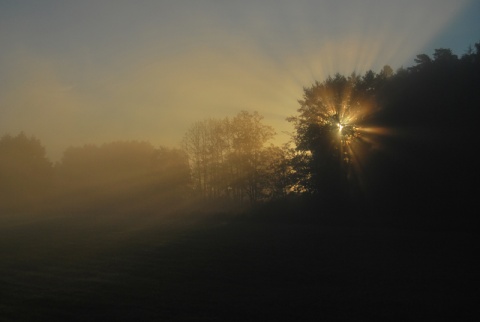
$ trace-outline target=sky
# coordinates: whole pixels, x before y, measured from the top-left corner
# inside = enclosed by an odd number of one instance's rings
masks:
[[[394,69],[411,66],[417,54],[433,55],[434,49],[448,48],[461,57],[470,46],[480,41],[480,0],[241,0],[81,0],[0,0],[0,135],[24,133],[40,140],[52,161],[59,161],[66,147],[126,140],[148,141],[157,146],[180,147],[183,136],[194,122],[212,118],[232,117],[242,110],[263,114],[265,124],[273,126],[277,133],[275,144],[286,142],[292,129],[286,118],[296,114],[304,88],[337,72],[346,75],[372,70],[378,73],[387,63]]]

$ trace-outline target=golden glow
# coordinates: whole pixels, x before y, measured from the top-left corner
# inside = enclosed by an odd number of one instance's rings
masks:
[[[370,157],[380,150],[384,149],[383,138],[387,136],[398,135],[398,131],[384,127],[380,127],[366,122],[365,120],[371,120],[374,115],[379,111],[374,101],[363,100],[359,97],[353,97],[352,92],[354,84],[347,83],[343,91],[335,92],[334,88],[327,85],[318,87],[313,97],[318,97],[319,106],[324,106],[326,115],[319,117],[318,121],[321,126],[325,126],[332,129],[337,134],[333,137],[336,141],[336,145],[335,150],[338,151],[338,160],[345,178],[348,182],[349,189],[361,190],[363,194],[368,192],[365,169]]]
[[[243,109],[256,111],[265,116],[265,122],[278,130],[277,144],[288,141],[293,127],[284,119],[293,114],[302,95],[302,87],[337,73],[348,75],[354,71],[360,74],[370,69],[377,71],[387,63],[394,69],[404,66],[459,13],[468,1],[430,1],[420,3],[416,1],[378,2],[373,7],[354,1],[340,4],[326,1],[305,5],[282,2],[275,11],[269,6],[257,4],[254,11],[248,5],[237,7],[241,12],[241,28],[236,26],[228,5],[215,4],[215,10],[204,3],[194,11],[179,7],[172,11],[180,13],[177,20],[161,17],[124,3],[110,7],[90,8],[83,10],[66,10],[71,13],[85,14],[98,9],[98,23],[85,16],[71,20],[90,24],[68,25],[69,19],[59,19],[63,10],[69,9],[67,4],[46,9],[47,16],[32,17],[32,25],[55,25],[50,32],[39,33],[34,29],[10,27],[9,23],[27,21],[13,17],[6,22],[4,34],[16,40],[3,46],[0,61],[2,72],[0,128],[9,133],[25,131],[39,137],[53,160],[58,160],[66,146],[123,139],[149,140],[154,143],[177,146],[191,122],[206,118],[231,116]],[[368,107],[356,111],[339,111],[341,124],[356,124]],[[131,24],[124,24],[132,14],[146,17],[134,33]],[[150,9],[160,15],[170,11],[155,5]],[[350,94],[344,92],[343,99],[347,102]],[[429,16],[428,24],[424,23],[424,16]],[[93,29],[96,33],[82,34]],[[436,14],[430,14],[433,6]]]

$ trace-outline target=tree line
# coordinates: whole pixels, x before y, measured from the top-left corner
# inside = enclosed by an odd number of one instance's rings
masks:
[[[286,186],[281,187],[275,179],[280,173],[283,151],[279,148],[272,145],[267,147],[266,143],[273,138],[275,133],[273,128],[262,123],[263,117],[257,112],[240,111],[234,118],[208,119],[194,123],[188,130],[184,137],[183,147],[189,158],[191,170],[193,189],[204,198],[213,199],[226,199],[234,201],[254,203],[263,200],[275,198],[286,193]]]
[[[179,148],[154,147],[149,142],[123,141],[67,148],[60,162],[53,164],[49,161],[39,140],[21,133],[16,136],[6,134],[0,140],[0,206],[3,210],[38,206],[48,196],[61,196],[65,200],[126,204],[134,200],[139,204],[155,204],[159,200],[173,204],[190,199],[245,206],[304,197],[312,203],[312,208],[330,210],[348,205],[350,210],[397,213],[407,218],[445,208],[466,211],[474,195],[463,182],[475,183],[473,154],[480,101],[480,42],[460,57],[445,48],[436,49],[432,57],[425,54],[417,55],[413,66],[394,71],[386,64],[379,73],[370,70],[363,74],[340,75],[336,74],[305,88],[296,113],[286,119],[295,127],[290,142],[280,147],[270,143],[276,131],[264,123],[261,114],[243,110],[231,118],[198,120],[189,127]],[[435,220],[449,220],[438,215]],[[460,219],[469,223],[471,217]],[[431,220],[431,216],[419,216]]]
[[[4,135],[0,140],[0,211],[7,214],[17,212],[78,210],[83,211],[109,209],[146,210],[155,205],[172,206],[189,193],[190,184],[190,171],[186,154],[180,149],[161,147],[155,148],[150,142],[134,141],[118,141],[97,145],[86,145],[78,147],[70,147],[65,150],[61,161],[54,164],[46,157],[46,152],[40,141],[34,137],[29,137],[23,132],[16,136]]]

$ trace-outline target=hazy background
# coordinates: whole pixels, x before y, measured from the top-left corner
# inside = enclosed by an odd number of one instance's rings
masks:
[[[418,53],[432,54],[435,48],[450,48],[456,55],[462,55],[468,46],[480,41],[480,1],[457,0],[365,1],[220,1],[214,0],[178,1],[13,1],[0,0],[0,135],[23,131],[40,139],[52,161],[59,160],[66,147],[124,139],[147,140],[156,145],[178,146],[187,129],[193,122],[211,117],[232,116],[242,109],[259,112],[277,131],[277,143],[285,141],[288,136],[282,132],[292,130],[285,118],[295,113],[304,87],[337,72],[347,75],[354,71],[361,73],[369,69],[378,71],[387,63],[394,69],[410,66]]]

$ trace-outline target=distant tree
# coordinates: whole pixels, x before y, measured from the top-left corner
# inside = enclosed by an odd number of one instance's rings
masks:
[[[379,74],[380,77],[386,79],[390,78],[390,77],[394,76],[394,72],[390,65],[384,65],[384,66]]]
[[[421,66],[425,66],[431,63],[432,61],[430,57],[426,54],[418,54],[414,60],[414,61],[416,64]]]
[[[466,53],[462,56],[462,60],[466,61],[470,66],[472,66],[476,65],[478,69],[478,64],[480,61],[480,42],[474,44],[474,47],[470,46]]]
[[[146,193],[151,195],[153,199],[162,198],[171,202],[182,202],[191,197],[191,188],[192,184],[190,174],[190,168],[188,162],[188,157],[184,150],[174,148],[160,147],[154,150],[152,163],[148,168],[148,179],[146,183]]]
[[[453,62],[458,60],[458,57],[452,53],[451,49],[441,48],[437,49],[435,49],[433,56],[434,57],[434,61],[436,62],[453,63]]]
[[[91,188],[95,186],[112,185],[116,184],[119,188],[125,183],[131,183],[130,179],[144,178],[151,168],[154,151],[154,147],[149,142],[125,141],[118,141],[116,142],[106,143],[100,146],[94,145],[85,145],[81,147],[70,147],[66,149],[58,166],[58,170],[62,177],[64,183],[79,186],[85,185]]]
[[[189,157],[194,188],[199,193],[205,198],[215,198],[220,196],[224,196],[229,193],[229,181],[232,175],[230,168],[226,166],[226,161],[232,149],[230,120],[227,118],[221,120],[213,119],[209,119],[195,122],[186,132],[183,139],[183,148]]]
[[[262,171],[266,168],[262,159],[262,154],[265,143],[269,141],[275,134],[273,127],[262,124],[263,117],[257,112],[250,113],[246,111],[241,111],[232,119],[233,147],[233,152],[232,159],[237,174],[235,182],[235,186],[245,192],[252,204],[262,198],[261,189],[260,187],[261,183]]]
[[[18,209],[39,206],[38,204],[50,189],[52,182],[52,164],[46,156],[46,152],[40,141],[34,137],[28,137],[22,132],[16,136],[4,135],[0,140],[0,208],[11,207]]]
[[[187,131],[183,140],[183,146],[189,158],[194,188],[206,199],[229,198],[242,201],[247,199],[251,202],[255,202],[262,198],[262,180],[263,173],[266,169],[264,154],[264,144],[274,136],[273,128],[262,123],[263,117],[257,112],[240,111],[234,118],[216,119],[211,119],[195,122]]]
[[[280,147],[272,145],[264,150],[263,155],[263,162],[266,167],[263,172],[264,183],[263,188],[263,194],[271,200],[280,199],[284,199],[288,197],[288,195],[295,191],[295,186],[297,182],[293,162],[295,155],[295,149],[287,143]]]
[[[120,206],[127,202],[134,203],[138,206],[152,204],[162,200],[171,202],[187,197],[190,186],[190,174],[186,155],[180,150],[161,147],[157,149],[149,142],[131,141],[117,141],[99,145],[87,145],[80,147],[71,147],[66,150],[61,161],[56,167],[57,181],[66,202],[83,206],[95,205],[95,203],[111,203],[112,207],[121,208]]]

